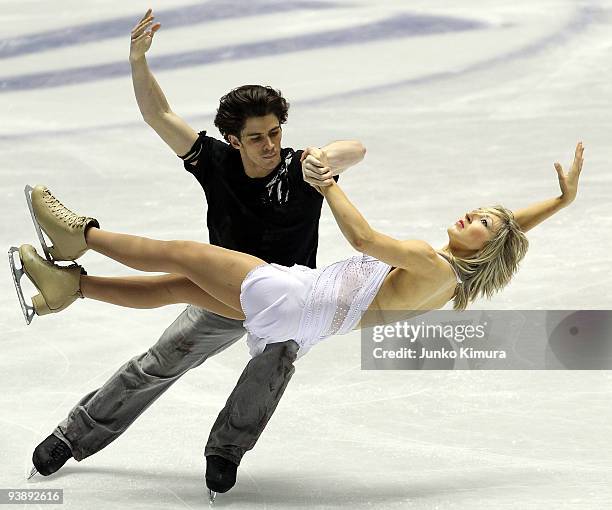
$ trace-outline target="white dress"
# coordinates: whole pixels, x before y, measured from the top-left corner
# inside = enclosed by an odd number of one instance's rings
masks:
[[[298,357],[302,356],[315,344],[333,335],[348,333],[354,329],[378,292],[390,270],[391,266],[369,255],[359,255],[335,263],[318,270],[299,265],[288,267],[272,263],[258,266],[250,271],[241,284],[240,302],[245,316],[244,325],[248,333],[247,344],[253,357],[264,351],[266,344],[295,340],[299,346]],[[461,282],[456,272],[457,282]]]
[[[262,352],[267,344],[295,340],[299,346],[298,357],[302,356],[315,344],[335,334],[345,334],[354,329],[378,292],[391,268],[388,264],[367,255],[358,255],[319,269],[313,269],[299,265],[288,267],[275,264],[260,265],[250,271],[242,283],[240,299],[245,318],[244,325],[248,332],[247,341],[252,357]]]

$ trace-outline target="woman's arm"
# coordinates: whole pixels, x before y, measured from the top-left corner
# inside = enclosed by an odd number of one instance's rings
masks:
[[[575,157],[572,166],[569,172],[565,174],[560,164],[555,162],[555,167],[558,177],[562,195],[533,204],[527,207],[514,212],[515,219],[518,223],[522,231],[526,232],[545,220],[560,210],[568,206],[575,200],[577,192],[579,178],[583,162],[583,155],[584,147],[580,141],[576,146]]]
[[[361,252],[372,256],[395,267],[409,268],[417,270],[424,275],[435,269],[438,262],[435,250],[427,242],[419,240],[398,240],[374,230],[353,204],[349,200],[336,182],[328,186],[318,188],[328,203],[344,237],[348,240],[352,247]]]
[[[319,188],[329,205],[331,210],[342,233],[347,240],[355,249],[359,249],[367,239],[371,238],[373,230],[367,221],[349,200],[336,182],[328,186]]]

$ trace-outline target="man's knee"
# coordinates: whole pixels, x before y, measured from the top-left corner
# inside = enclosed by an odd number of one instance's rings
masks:
[[[295,362],[299,349],[299,345],[293,340],[289,340],[281,344],[284,346],[283,355],[284,359],[285,359],[292,364]]]
[[[264,352],[252,359],[248,364],[238,384],[241,389],[238,393],[246,400],[251,400],[251,404],[266,406],[268,400],[275,400],[281,396],[277,393],[282,392],[295,370],[293,364],[297,356],[298,346],[293,340],[286,342],[267,345]],[[234,403],[233,407],[237,408],[244,404],[248,405],[248,402]]]
[[[239,339],[243,332],[241,328],[237,329],[225,319],[195,307],[188,307],[164,332],[156,344],[151,347],[141,361],[141,367],[146,373],[160,377],[171,377],[178,376],[203,363],[207,358],[220,352]]]
[[[295,341],[269,344],[263,352],[250,361],[229,402],[229,421],[234,430],[258,436],[262,429],[262,424],[265,424],[273,412],[295,370],[293,364],[296,358],[299,347]]]
[[[200,362],[200,357],[193,355],[195,340],[193,327],[187,323],[184,311],[164,332],[157,342],[145,353],[133,359],[145,374],[157,377],[173,377],[181,374]]]
[[[292,340],[288,341],[268,344],[261,355],[255,357],[252,361],[254,364],[276,362],[280,365],[287,365],[292,366],[296,359],[299,348],[298,344]]]
[[[134,359],[144,373],[151,376],[160,377],[174,377],[180,375],[201,362],[200,358],[192,355],[194,341],[184,337],[176,337],[163,342],[159,342],[150,348],[141,356]]]

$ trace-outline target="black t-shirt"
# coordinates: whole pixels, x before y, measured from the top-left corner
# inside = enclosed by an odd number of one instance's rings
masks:
[[[208,204],[207,219],[210,243],[256,256],[267,262],[272,262],[288,266],[299,264],[315,268],[318,242],[318,228],[323,198],[315,189],[303,180],[300,159],[302,152],[287,148],[281,149],[281,164],[267,176],[262,178],[252,178],[246,175],[239,152],[228,144],[207,136],[203,130],[190,152],[183,157],[185,169],[194,175],[204,190]],[[196,165],[190,163],[198,158]]]

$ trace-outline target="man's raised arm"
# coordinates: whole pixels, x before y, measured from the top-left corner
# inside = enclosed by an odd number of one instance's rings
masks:
[[[354,140],[349,140],[345,141],[336,141],[327,145],[322,148],[327,157],[328,163],[331,169],[332,175],[338,175],[348,168],[360,162],[364,159],[366,151],[365,147],[361,142]]]
[[[332,177],[338,175],[348,168],[362,161],[366,152],[366,148],[361,142],[354,140],[346,141],[335,141],[323,147],[322,149],[308,148],[302,153],[302,167],[304,180],[314,186],[324,186],[331,185],[333,181]],[[323,164],[318,160],[316,156],[321,150],[326,156],[327,164]]]
[[[150,8],[145,15],[134,28],[131,33],[130,59],[134,91],[139,108],[144,119],[177,155],[184,155],[189,151],[198,137],[197,132],[190,127],[187,123],[173,112],[156,80],[149,69],[145,54],[150,47],[154,34],[162,26],[158,23],[151,26],[154,17]]]

